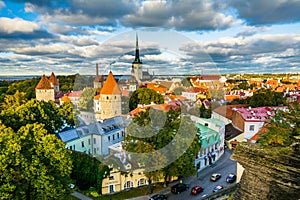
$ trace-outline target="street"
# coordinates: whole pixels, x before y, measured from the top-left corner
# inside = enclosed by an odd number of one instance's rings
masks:
[[[231,150],[226,149],[224,155],[215,163],[210,167],[208,167],[204,169],[198,173],[198,178],[197,176],[189,177],[183,180],[183,183],[189,184],[189,190],[186,191],[179,194],[174,194],[170,192],[170,188],[166,188],[166,189],[158,193],[166,194],[168,196],[168,200],[183,200],[181,199],[190,200],[197,200],[201,199],[201,196],[206,194],[208,195],[213,193],[212,191],[216,185],[222,185],[226,188],[232,184],[226,183],[226,177],[229,173],[233,173],[236,174],[236,161],[230,160],[231,152],[232,154]],[[204,190],[204,191],[196,196],[190,194],[190,192],[191,188],[196,185],[203,186]],[[212,173],[219,173],[222,175],[221,179],[220,179],[215,182],[210,181],[210,177]],[[135,198],[132,198],[132,200],[148,200],[153,194],[152,195],[139,197]]]

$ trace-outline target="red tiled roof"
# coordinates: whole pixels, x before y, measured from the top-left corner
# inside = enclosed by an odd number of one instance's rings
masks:
[[[203,77],[202,75],[200,79],[203,80],[218,80],[222,77],[218,75],[203,75]]]
[[[54,85],[59,85],[59,83],[56,77],[52,71],[50,78],[49,77],[49,81]]]
[[[75,91],[68,94],[68,97],[80,97],[80,95],[81,95],[83,91],[81,90],[79,91]]]
[[[108,95],[115,94],[121,94],[121,91],[114,77],[112,72],[110,71],[106,80],[100,92],[100,94],[110,94]]]
[[[53,87],[51,87],[51,84],[48,78],[44,75],[41,77],[41,79],[38,84],[37,83],[36,89],[53,89]]]

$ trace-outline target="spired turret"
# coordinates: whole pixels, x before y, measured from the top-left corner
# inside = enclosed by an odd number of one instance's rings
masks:
[[[143,76],[142,69],[142,62],[140,58],[138,42],[138,36],[136,33],[136,43],[135,58],[133,62],[132,61],[132,66],[131,75],[135,77],[136,80],[140,82],[141,81],[143,77],[141,76]]]

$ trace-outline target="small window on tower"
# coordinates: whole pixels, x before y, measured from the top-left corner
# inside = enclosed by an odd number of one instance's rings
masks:
[[[107,95],[106,99],[109,100],[109,97]]]

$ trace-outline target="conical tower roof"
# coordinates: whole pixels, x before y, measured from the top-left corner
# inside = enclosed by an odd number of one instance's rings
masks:
[[[100,94],[112,95],[113,94],[121,94],[121,91],[114,77],[112,72],[110,71],[106,80],[100,92]]]
[[[37,83],[36,89],[53,89],[53,87],[51,87],[51,84],[48,78],[44,75],[43,75],[41,79],[38,84]]]
[[[52,71],[51,77],[50,75],[49,81],[54,85],[59,85],[59,83],[56,77]]]

